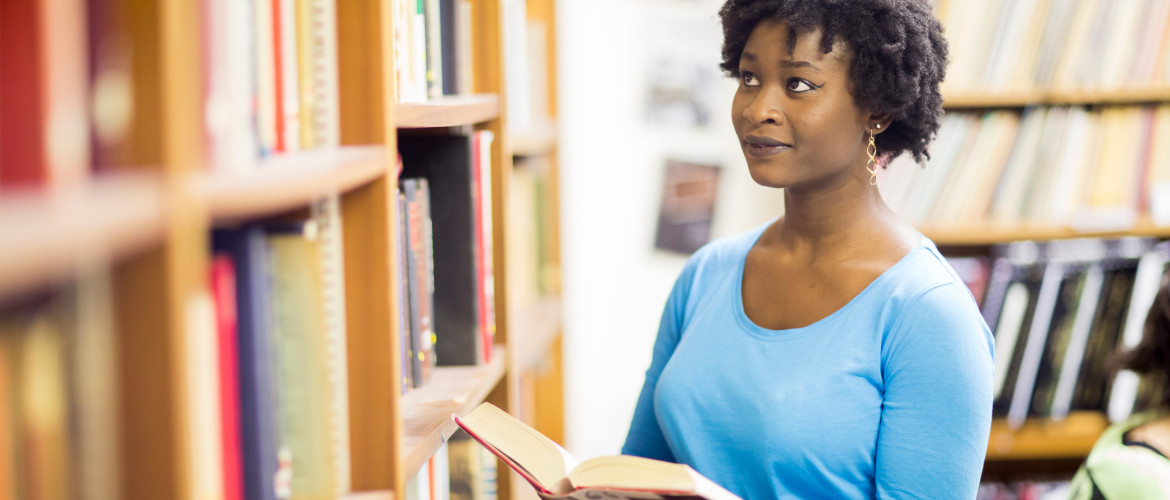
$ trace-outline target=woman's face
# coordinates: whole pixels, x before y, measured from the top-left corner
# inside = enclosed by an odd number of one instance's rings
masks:
[[[847,47],[839,40],[828,55],[821,52],[821,30],[799,36],[792,55],[787,52],[788,28],[785,23],[767,20],[758,24],[751,33],[740,59],[740,82],[732,104],[732,120],[753,179],[760,185],[771,187],[823,187],[856,178],[868,182],[868,174],[864,169],[869,115],[857,107],[849,88],[849,56]]]

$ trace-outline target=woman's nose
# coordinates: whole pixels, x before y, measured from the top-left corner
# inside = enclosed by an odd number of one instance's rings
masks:
[[[753,123],[761,124],[768,123],[781,123],[783,120],[783,113],[780,105],[781,97],[778,93],[779,89],[762,88],[757,92],[743,112],[743,117]]]

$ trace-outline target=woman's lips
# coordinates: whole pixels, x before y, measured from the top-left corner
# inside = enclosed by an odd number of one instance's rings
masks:
[[[770,158],[781,154],[793,148],[789,145],[781,143],[778,145],[746,143],[746,149],[751,156],[758,158]]]

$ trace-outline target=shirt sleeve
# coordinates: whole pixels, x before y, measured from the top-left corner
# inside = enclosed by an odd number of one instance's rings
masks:
[[[664,436],[658,421],[654,404],[654,394],[659,377],[678,344],[685,321],[686,305],[696,261],[692,258],[677,279],[665,305],[653,349],[651,363],[645,374],[645,380],[638,399],[626,440],[622,448],[622,454],[631,455],[673,462],[677,462]]]
[[[990,429],[993,379],[992,337],[973,300],[962,284],[951,282],[923,293],[899,314],[900,320],[883,341],[883,375],[885,391],[876,454],[876,489],[878,498],[975,498],[986,452]]]

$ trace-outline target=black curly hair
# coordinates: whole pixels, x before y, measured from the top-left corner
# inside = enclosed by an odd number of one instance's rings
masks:
[[[1147,315],[1143,328],[1143,335],[1141,341],[1131,349],[1119,352],[1113,360],[1114,369],[1125,368],[1140,374],[1151,387],[1149,396],[1154,399],[1146,402],[1164,409],[1170,409],[1170,282],[1164,280]]]
[[[947,48],[941,25],[932,13],[930,3],[924,0],[727,0],[719,11],[724,35],[721,68],[730,76],[738,79],[740,58],[751,32],[763,20],[785,21],[789,29],[788,52],[794,52],[798,34],[822,30],[821,50],[827,55],[838,37],[845,41],[852,56],[850,74],[852,94],[858,103],[890,115],[893,119],[887,131],[875,137],[876,146],[884,164],[907,150],[920,165],[929,159],[928,146],[939,129],[943,100],[939,86],[945,75]]]

